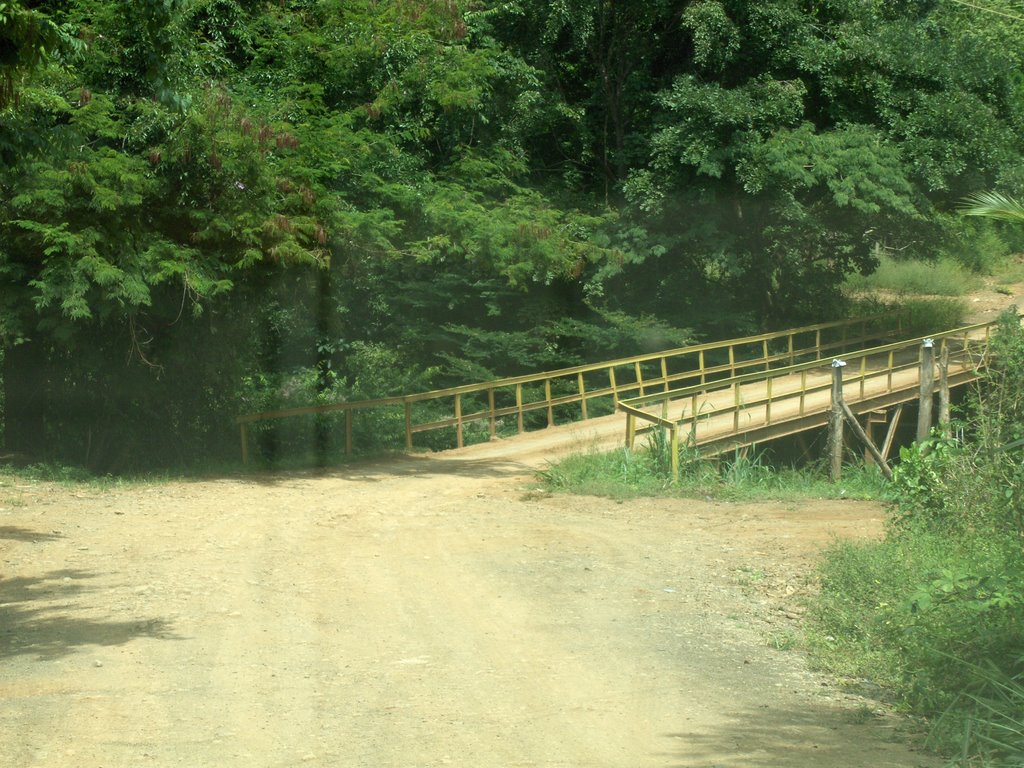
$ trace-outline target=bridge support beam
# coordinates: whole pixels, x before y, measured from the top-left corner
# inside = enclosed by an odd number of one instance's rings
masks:
[[[884,477],[892,481],[893,475],[882,454],[859,424],[854,413],[853,413],[845,402],[840,401],[840,405],[844,416],[851,427],[855,435],[860,439],[876,462]]]
[[[903,410],[903,403],[897,405],[891,419],[883,444],[881,451],[883,460],[887,460],[892,447]]]

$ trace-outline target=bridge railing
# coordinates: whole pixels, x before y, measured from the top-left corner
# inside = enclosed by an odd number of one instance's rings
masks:
[[[695,429],[699,420],[732,413],[732,433],[740,433],[743,425],[752,421],[755,412],[758,426],[769,426],[781,420],[796,420],[808,414],[808,401],[817,393],[830,391],[831,385],[831,361],[821,359],[775,368],[767,372],[760,371],[721,378],[717,380],[621,400],[617,407],[627,415],[626,444],[632,448],[636,434],[662,428],[669,431],[674,460],[677,456],[679,436]],[[962,372],[976,372],[985,359],[995,322],[968,325],[933,334],[850,352],[842,355],[845,362],[844,390],[849,398],[863,399],[869,394],[893,391],[901,372],[919,367],[919,350],[926,338],[935,339],[940,351],[948,349],[951,368],[958,366]],[[637,420],[647,422],[649,426],[637,427]],[[670,413],[678,408],[676,417]]]
[[[464,447],[467,426],[480,426],[488,438],[496,437],[500,427],[511,428],[504,420],[513,418],[515,431],[520,434],[532,426],[545,427],[556,423],[590,418],[613,412],[617,402],[632,395],[645,396],[654,392],[668,393],[684,381],[700,385],[755,369],[757,377],[781,363],[788,365],[804,359],[820,360],[870,341],[901,336],[908,320],[905,312],[890,312],[872,316],[829,322],[715,342],[711,342],[591,364],[401,396],[281,409],[238,416],[243,463],[249,461],[250,426],[263,421],[343,413],[346,455],[353,452],[354,419],[358,412],[380,409],[400,409],[404,416],[404,447],[414,448],[414,434],[442,430],[454,430],[455,447]]]

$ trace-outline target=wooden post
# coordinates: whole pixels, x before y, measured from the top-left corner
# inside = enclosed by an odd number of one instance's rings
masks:
[[[815,338],[816,360],[821,360],[821,330],[817,329],[815,332]]]
[[[866,373],[867,357],[866,355],[861,357],[860,376],[860,397],[863,401],[865,395]]]
[[[763,338],[762,342],[763,354],[765,366],[765,371],[771,370],[770,369],[768,340]]]
[[[353,411],[350,407],[345,409],[345,448],[346,456],[351,456],[353,448],[353,440],[352,436],[353,430]]]
[[[927,338],[923,342],[921,349],[920,360],[919,414],[916,438],[917,442],[922,442],[928,438],[932,424],[932,420],[934,385],[934,339]]]
[[[645,393],[644,388],[641,365],[639,361],[634,363],[636,380],[638,384],[639,395],[642,397]]]
[[[700,350],[698,355],[700,376],[700,382],[702,385],[706,383],[705,364],[705,357],[704,350]]]
[[[633,450],[635,439],[635,429],[636,415],[630,412],[627,412],[626,435],[626,449]]]
[[[461,401],[461,394],[456,394],[454,398],[455,417],[456,425],[457,448],[461,448],[464,446],[463,439],[463,427]]]
[[[545,397],[547,404],[547,424],[550,428],[554,423],[551,384],[551,379],[545,379]]]
[[[496,438],[496,413],[495,392],[493,388],[489,388],[488,393],[489,421],[489,436],[492,440]]]
[[[938,422],[943,435],[947,439],[952,436],[950,421],[950,391],[948,379],[949,353],[948,344],[943,340],[940,356],[939,367],[939,407]]]
[[[243,422],[239,424],[240,428],[241,452],[243,465],[248,464],[249,458],[248,431],[248,427],[247,423]]]
[[[608,368],[609,374],[610,386],[612,390],[614,402],[617,404],[619,400],[618,395],[617,385],[615,373],[613,367]]]
[[[581,400],[581,410],[582,418],[585,422],[588,418],[587,401],[583,374],[581,371],[578,375],[578,388]]]
[[[668,374],[667,361],[665,357],[662,357],[660,361],[661,365],[662,376],[664,383],[663,391],[667,393],[670,389]]]
[[[807,386],[807,376],[806,369],[801,371],[800,384],[799,411],[799,415],[803,416],[805,412],[805,401]]]
[[[832,364],[832,372],[831,407],[828,442],[830,459],[830,478],[832,482],[837,482],[841,479],[843,442],[843,367],[847,364],[839,359],[833,359]]]
[[[730,376],[736,376],[735,359],[735,355],[734,346],[730,344],[728,348],[728,354],[730,369]]]
[[[411,420],[412,422],[411,409],[411,403],[407,401],[404,404],[405,426],[405,442],[407,450],[411,450],[413,446],[412,437]]]
[[[771,425],[771,412],[772,386],[773,378],[769,376],[766,380],[766,400],[765,421],[766,425]]]

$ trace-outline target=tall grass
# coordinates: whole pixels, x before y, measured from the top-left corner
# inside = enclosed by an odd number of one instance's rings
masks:
[[[774,466],[764,452],[752,449],[717,458],[705,458],[684,446],[680,451],[680,480],[676,484],[671,481],[669,448],[664,438],[653,432],[647,446],[634,452],[623,449],[607,452],[586,452],[574,454],[542,470],[539,475],[542,485],[549,491],[623,499],[651,496],[682,497],[706,496],[726,500],[787,500],[807,498],[847,498],[874,499],[885,498],[887,484],[876,467],[853,464],[844,471],[844,482],[836,485],[828,480],[823,466],[813,465],[801,468]]]
[[[898,260],[883,254],[880,258],[878,269],[868,275],[853,274],[846,279],[845,288],[851,293],[882,290],[900,294],[950,296],[961,296],[982,285],[982,278],[951,258],[943,258],[933,262],[917,260]]]
[[[965,691],[935,722],[930,740],[931,744],[939,748],[945,747],[955,755],[952,764],[960,768],[983,766],[987,768],[1019,768],[1024,765],[1024,674],[1010,675],[994,664],[966,665],[958,659],[950,658],[949,664],[967,666],[975,683],[974,690]]]

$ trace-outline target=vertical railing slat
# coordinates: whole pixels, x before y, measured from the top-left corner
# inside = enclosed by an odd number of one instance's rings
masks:
[[[551,379],[545,379],[545,397],[547,405],[547,423],[548,427],[554,426],[553,407],[552,400],[551,383]]]
[[[521,435],[524,431],[523,400],[522,384],[516,384],[515,394],[517,413],[517,430]]]
[[[739,432],[739,419],[741,403],[741,398],[740,385],[736,382],[733,386],[734,394],[734,431]]]
[[[461,394],[456,394],[454,399],[455,413],[456,427],[457,447],[460,448],[464,447],[462,414],[461,399]]]

